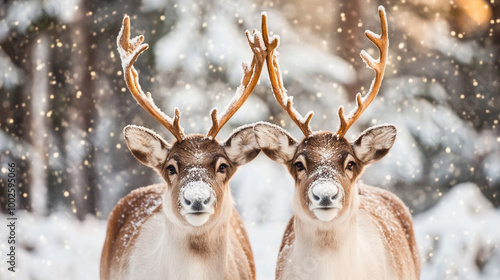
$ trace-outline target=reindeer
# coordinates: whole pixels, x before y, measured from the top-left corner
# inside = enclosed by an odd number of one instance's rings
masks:
[[[137,72],[133,65],[139,55],[148,48],[142,35],[131,39],[129,17],[125,16],[117,41],[126,84],[135,99],[143,108],[174,135],[177,141],[169,143],[153,131],[147,128],[131,125],[124,128],[126,144],[134,157],[143,164],[153,169],[163,177],[165,183],[138,188],[119,201],[110,214],[105,242],[102,253],[100,275],[104,279],[255,279],[255,265],[248,237],[241,218],[235,209],[228,183],[238,166],[253,160],[261,152],[256,144],[252,126],[246,126],[236,130],[223,142],[218,142],[215,138],[219,131],[248,98],[258,82],[267,54],[263,47],[261,32],[254,31],[252,36],[247,30],[246,35],[253,54],[251,65],[243,64],[244,75],[235,95],[226,110],[218,118],[216,108],[211,111],[212,124],[207,135],[185,135],[179,123],[180,113],[176,107],[173,119],[166,115],[156,106],[149,92],[145,94],[140,87]]]
[[[263,24],[263,37],[267,50],[267,67],[274,96],[282,108],[301,130],[306,137],[301,141],[297,141],[284,129],[268,123],[259,123],[254,126],[257,143],[261,150],[273,160],[286,166],[295,181],[295,190],[292,203],[294,214],[287,226],[283,238],[279,254],[276,272],[277,279],[406,279],[419,279],[420,261],[414,234],[411,215],[401,200],[391,193],[379,188],[358,184],[356,181],[366,166],[379,160],[387,154],[395,141],[396,129],[393,125],[381,125],[369,128],[362,133],[354,142],[349,142],[345,137],[346,133],[377,95],[381,84],[387,60],[388,45],[387,22],[384,7],[378,8],[382,32],[380,36],[368,30],[365,34],[380,50],[380,59],[376,60],[363,50],[361,56],[367,66],[375,71],[376,75],[369,91],[364,98],[359,92],[356,97],[357,107],[347,118],[344,114],[343,107],[339,108],[340,127],[336,133],[326,131],[313,132],[309,124],[313,115],[311,111],[303,118],[293,106],[291,97],[287,96],[280,74],[277,56],[274,51],[277,47],[279,38],[275,36],[269,39],[267,24]]]

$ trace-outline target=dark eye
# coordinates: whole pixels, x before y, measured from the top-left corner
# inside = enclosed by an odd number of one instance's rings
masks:
[[[174,175],[178,173],[177,172],[174,166],[173,165],[169,165],[167,168],[168,171],[170,175]]]
[[[356,164],[355,162],[351,161],[349,162],[348,163],[346,169],[350,171],[353,171],[353,169]]]
[[[226,172],[228,166],[226,164],[222,163],[219,167],[217,171],[217,172],[224,173]]]
[[[297,169],[297,171],[301,171],[305,170],[305,168],[302,162],[296,162],[295,165]]]

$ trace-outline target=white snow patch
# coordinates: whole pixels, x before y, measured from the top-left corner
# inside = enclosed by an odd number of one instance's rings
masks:
[[[456,186],[435,206],[426,212],[416,216],[414,219],[416,235],[422,260],[422,272],[421,279],[500,279],[500,226],[500,210],[494,208],[490,202],[482,195],[480,190],[475,184],[465,183]]]
[[[156,11],[157,11],[163,8],[168,4],[166,1],[162,0],[143,0],[142,5],[144,6],[142,6],[145,12]]]
[[[328,180],[316,180],[310,185],[310,189],[312,193],[320,197],[323,197],[332,196],[338,193],[339,189],[338,188],[332,181]]]
[[[183,195],[187,200],[193,201],[204,200],[208,198],[213,192],[210,187],[206,182],[199,180],[200,181],[196,181],[190,182],[181,188],[180,192],[181,196]]]
[[[259,42],[259,46],[260,50],[265,50],[267,49],[265,45],[264,38],[263,40],[262,34],[261,32],[257,32],[253,35],[256,36],[257,36]]]
[[[206,168],[197,166],[193,166],[195,167],[189,167],[186,171],[186,178],[183,179],[185,179],[189,182],[195,181],[199,181],[202,178],[208,175],[208,171]]]
[[[11,29],[15,29],[22,34],[32,23],[42,16],[42,5],[41,1],[33,0],[31,1],[15,1],[8,7],[7,14],[5,19],[7,23]]]
[[[22,73],[16,65],[12,63],[11,59],[6,55],[4,51],[0,49],[0,88],[10,89],[19,84],[21,79],[21,73]],[[0,27],[1,29],[1,24]],[[0,36],[1,38],[1,33]]]
[[[338,182],[337,176],[338,178],[340,175],[338,171],[327,165],[322,165],[313,170],[309,176],[310,177],[317,177],[316,181],[326,181],[330,180],[331,181]]]
[[[1,258],[3,263],[0,267],[0,279],[30,279],[34,280],[57,279],[88,280],[99,279],[99,264],[101,251],[104,243],[107,221],[98,220],[88,215],[83,223],[75,220],[72,214],[55,213],[47,217],[37,215],[22,211],[16,212],[17,220],[16,248],[17,262],[15,274],[7,270],[5,254],[10,244],[7,244],[7,230],[0,230],[0,248],[2,252]],[[6,216],[0,215],[1,219],[6,221]]]
[[[305,43],[295,43],[291,44],[283,45],[280,50],[280,67],[282,72],[284,71],[293,70],[295,77],[302,77],[306,82],[311,80],[307,77],[311,77],[313,73],[320,73],[326,77],[344,84],[350,84],[356,79],[356,73],[352,68],[348,62],[336,56],[328,55]]]
[[[75,13],[77,10],[77,8],[81,2],[81,0],[47,0],[43,2],[46,10],[48,14],[56,17],[60,19],[63,23],[68,23],[72,22],[75,18]]]
[[[488,181],[491,186],[497,185],[500,181],[500,152],[490,154],[485,160],[484,159],[483,166]]]

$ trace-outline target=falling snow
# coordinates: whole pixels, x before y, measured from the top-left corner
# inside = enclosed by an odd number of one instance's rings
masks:
[[[342,105],[348,113],[355,107],[355,93],[367,94],[374,74],[366,68],[358,53],[363,49],[375,59],[379,55],[376,47],[362,34],[367,30],[380,34],[377,5],[384,4],[388,18],[390,45],[386,72],[379,95],[346,135],[352,141],[367,127],[388,123],[397,126],[396,142],[388,155],[365,171],[359,180],[390,190],[400,197],[412,211],[423,265],[422,279],[498,279],[500,275],[499,233],[500,179],[500,15],[497,0],[442,1],[424,0],[363,0],[352,6],[352,1],[284,1],[220,0],[209,4],[161,0],[129,1],[31,0],[26,1],[4,1],[0,10],[0,186],[7,181],[7,164],[14,161],[17,166],[17,201],[19,222],[19,279],[96,279],[107,217],[118,201],[135,188],[163,181],[161,177],[135,160],[128,150],[122,134],[123,127],[130,124],[152,128],[172,144],[174,137],[138,106],[126,87],[116,40],[125,13],[131,17],[131,38],[143,34],[149,47],[135,63],[144,93],[150,92],[157,107],[170,116],[177,106],[182,113],[181,124],[186,134],[205,133],[211,124],[210,108],[227,108],[234,95],[241,93],[242,63],[253,59],[244,30],[260,29],[261,12],[267,12],[270,37],[281,40],[278,49],[282,79],[289,95],[294,97],[294,108],[303,115],[313,110],[312,130],[336,131],[339,121],[336,111]],[[261,155],[248,165],[240,167],[229,183],[236,205],[243,218],[253,246],[259,279],[273,279],[282,234],[292,213],[293,181],[286,168]],[[265,66],[259,84],[244,105],[222,129],[218,137],[223,139],[239,126],[266,120],[285,128],[296,138],[302,137],[301,132],[282,110],[272,95]],[[0,279],[10,279],[4,265],[0,267]],[[6,248],[4,231],[0,231],[0,250]],[[6,205],[5,192],[0,192],[0,206]],[[324,151],[325,159],[335,161],[328,151]],[[207,170],[193,170],[192,174],[201,174]],[[145,208],[159,206],[157,201]]]

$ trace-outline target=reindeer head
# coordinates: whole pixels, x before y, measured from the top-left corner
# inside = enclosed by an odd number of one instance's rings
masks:
[[[164,114],[154,103],[150,93],[144,93],[140,87],[137,73],[133,65],[140,54],[148,48],[148,44],[142,44],[144,39],[142,35],[129,40],[130,32],[129,18],[125,16],[117,41],[122,62],[126,84],[133,96],[140,105],[175,136],[176,141],[170,144],[152,130],[142,127],[131,125],[124,129],[125,138],[128,147],[136,159],[143,164],[156,170],[164,179],[168,187],[163,200],[163,208],[170,220],[178,225],[187,227],[208,225],[227,221],[232,210],[232,199],[228,185],[229,180],[239,166],[248,162],[255,158],[260,151],[256,144],[252,126],[243,127],[233,132],[226,141],[221,143],[214,138],[225,123],[234,115],[251,93],[257,84],[267,52],[261,49],[261,33],[254,31],[253,36],[247,31],[246,35],[250,46],[254,54],[251,65],[244,64],[242,82],[230,104],[219,119],[215,108],[211,113],[212,125],[207,135],[185,135],[180,125],[180,112],[176,108],[173,119]]]
[[[349,142],[345,137],[347,130],[360,116],[377,94],[381,84],[386,63],[388,47],[387,26],[384,8],[380,7],[379,12],[383,34],[379,35],[367,31],[366,36],[377,46],[381,54],[378,62],[362,50],[361,56],[369,68],[375,70],[376,76],[366,97],[362,98],[359,92],[356,97],[357,107],[347,119],[344,115],[342,106],[339,110],[340,128],[336,133],[328,132],[312,132],[309,123],[313,115],[310,111],[304,119],[293,107],[292,98],[287,96],[279,71],[277,56],[273,53],[278,40],[276,36],[269,40],[267,29],[263,29],[263,37],[268,51],[267,62],[268,70],[274,95],[281,106],[298,126],[306,137],[300,142],[296,140],[287,132],[279,127],[266,123],[259,123],[254,126],[257,142],[262,151],[272,159],[287,166],[295,181],[296,186],[293,205],[295,213],[304,219],[326,221],[330,221],[337,217],[350,216],[345,214],[357,206],[356,180],[362,172],[365,166],[379,160],[387,154],[394,142],[396,134],[396,128],[391,125],[383,125],[370,128],[366,130],[353,142]]]
[[[317,132],[299,142],[293,138],[290,134],[281,128],[267,123],[258,123],[254,127],[258,144],[262,151],[272,159],[287,166],[295,181],[296,186],[293,205],[295,213],[302,216],[325,221],[329,221],[355,206],[355,183],[365,166],[378,160],[385,156],[394,143],[397,129],[391,125],[385,125],[373,127],[366,130],[352,143],[337,134],[329,132]]]
[[[235,132],[225,141],[220,143],[215,139],[210,139],[203,135],[188,135],[182,141],[169,144],[153,131],[146,128],[130,125],[124,129],[125,138],[128,147],[136,159],[143,164],[156,170],[164,179],[167,184],[168,188],[164,198],[164,209],[170,213],[177,213],[174,221],[182,225],[185,221],[194,226],[200,226],[206,223],[211,216],[214,222],[222,213],[227,214],[231,213],[232,205],[232,200],[229,189],[228,182],[239,166],[248,162],[257,156],[260,151],[256,145],[252,126],[245,127]]]

